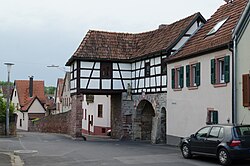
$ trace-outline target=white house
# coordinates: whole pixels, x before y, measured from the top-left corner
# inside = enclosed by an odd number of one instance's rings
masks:
[[[83,106],[83,111],[82,128],[82,132],[83,134],[96,135],[106,135],[108,130],[111,128],[111,110],[110,112],[111,106],[111,99],[110,95],[84,95],[84,98],[82,106]]]
[[[29,127],[30,124],[31,126],[32,120],[36,119],[37,118],[41,118],[45,116],[45,112],[46,112],[44,107],[46,102],[44,92],[44,81],[39,81],[33,80],[33,77],[30,77],[30,80],[15,80],[14,87],[11,100],[15,107],[18,116],[17,117],[17,129],[28,131]]]
[[[63,83],[61,98],[61,113],[67,112],[71,110],[71,105],[72,105],[71,101],[70,90],[70,74],[71,73],[67,72],[66,71],[65,76]]]
[[[235,85],[234,89],[235,97],[234,99],[235,103],[235,122],[240,123],[249,124],[250,122],[250,62],[250,58],[249,54],[250,50],[249,46],[250,38],[250,3],[248,0],[248,4],[243,13],[235,29],[233,34],[235,50],[234,49],[235,59]]]
[[[235,0],[235,1],[222,5],[212,16],[206,23],[177,53],[170,56],[167,60],[169,77],[168,81],[167,106],[167,144],[178,144],[178,138],[191,135],[199,128],[207,124],[228,123],[232,123],[234,119],[232,97],[232,60],[233,62],[232,32],[236,25],[247,2],[244,0]]]

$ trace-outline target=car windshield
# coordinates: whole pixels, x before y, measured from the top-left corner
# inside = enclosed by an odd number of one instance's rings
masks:
[[[246,136],[250,136],[250,126],[239,126],[235,128],[236,130],[236,132],[239,137]]]

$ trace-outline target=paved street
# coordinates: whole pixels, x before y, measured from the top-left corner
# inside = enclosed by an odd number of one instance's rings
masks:
[[[73,166],[71,165],[80,166],[156,166],[211,166],[218,165],[216,159],[201,157],[197,157],[191,160],[183,159],[178,148],[164,145],[153,145],[143,142],[129,142],[125,141],[121,142],[116,140],[105,139],[91,138],[86,141],[78,140],[73,140],[67,136],[54,134],[37,133],[21,132],[17,138],[0,138],[0,153],[9,153],[14,154],[9,157],[15,158],[16,163],[11,164],[13,165],[38,166]],[[9,158],[4,155],[0,155],[5,158],[0,160],[0,165],[3,165],[4,160]],[[246,161],[234,165],[244,166],[248,165]]]

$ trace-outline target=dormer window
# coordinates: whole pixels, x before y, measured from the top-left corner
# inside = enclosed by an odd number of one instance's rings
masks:
[[[207,34],[207,36],[215,34],[221,27],[228,19],[229,17],[226,18],[218,22]]]

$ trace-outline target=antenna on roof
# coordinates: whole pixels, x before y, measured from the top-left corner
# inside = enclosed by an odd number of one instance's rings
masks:
[[[245,114],[242,120],[240,125],[242,125],[245,119],[246,115],[247,114]]]

